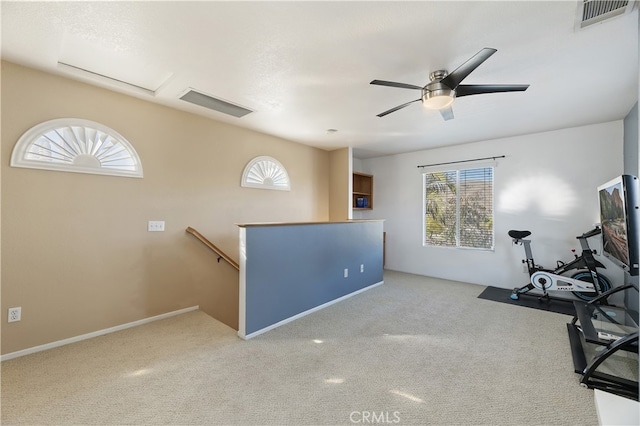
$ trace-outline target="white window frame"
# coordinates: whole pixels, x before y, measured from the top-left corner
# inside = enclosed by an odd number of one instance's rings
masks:
[[[10,165],[14,167],[104,175],[126,177],[143,178],[143,171],[141,161],[135,149],[124,137],[114,130],[102,124],[88,120],[76,118],[61,118],[47,121],[34,126],[22,135],[14,147],[11,157]],[[72,136],[71,140],[61,148],[58,144],[57,150],[63,154],[58,157],[65,157],[65,163],[56,158],[48,148],[37,145],[39,141],[45,140],[56,132],[60,140],[67,140],[61,136],[65,131]],[[118,161],[127,161],[127,165],[106,165],[106,163]],[[33,147],[44,154],[34,154]],[[94,139],[89,139],[86,135],[91,135]]]
[[[260,156],[252,159],[245,167],[242,175],[241,182],[241,187],[288,191],[291,189],[289,176],[285,168],[279,161],[272,157],[266,156]]]
[[[423,172],[421,175],[422,179],[422,204],[423,208],[422,219],[422,243],[423,247],[434,247],[448,249],[459,249],[470,250],[491,251],[495,250],[495,165],[479,164],[481,165],[457,168],[440,168]],[[456,172],[456,181],[457,189],[459,188],[460,172],[466,170],[483,169],[492,168],[491,194],[492,210],[492,219],[493,223],[492,230],[492,239],[490,248],[482,247],[477,247],[461,246],[460,241],[460,191],[456,190],[456,223],[455,238],[456,242],[455,246],[445,246],[428,243],[426,234],[427,228],[427,206],[426,175],[440,172],[444,173],[449,172]]]

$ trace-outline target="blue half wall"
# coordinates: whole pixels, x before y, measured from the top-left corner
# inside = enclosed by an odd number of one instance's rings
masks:
[[[251,337],[348,295],[383,282],[383,221],[351,221],[342,222],[291,224],[256,224],[240,225],[240,303],[239,336],[243,338]],[[347,268],[349,277],[344,277]]]

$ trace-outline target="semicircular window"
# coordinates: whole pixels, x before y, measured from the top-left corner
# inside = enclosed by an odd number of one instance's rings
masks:
[[[142,166],[138,155],[132,145],[122,136],[106,126],[92,121],[81,119],[66,118],[47,121],[35,126],[23,134],[14,147],[11,158],[11,166],[38,169],[143,178]]]
[[[253,159],[246,165],[242,177],[241,186],[246,187],[277,190],[290,190],[290,182],[288,174],[285,168],[274,158],[266,156],[261,156]]]

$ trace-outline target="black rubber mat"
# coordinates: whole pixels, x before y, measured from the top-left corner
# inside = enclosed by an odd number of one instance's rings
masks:
[[[575,314],[575,309],[571,300],[563,301],[565,300],[547,299],[539,300],[537,295],[520,295],[518,300],[510,299],[511,291],[510,289],[499,288],[488,286],[477,298],[488,300],[536,309],[574,316]]]

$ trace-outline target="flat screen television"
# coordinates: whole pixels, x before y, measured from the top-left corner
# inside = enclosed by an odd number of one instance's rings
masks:
[[[639,204],[640,198],[640,185],[637,177],[629,175],[622,175],[598,187],[600,216],[602,230],[603,254],[633,276],[637,276],[639,271],[639,254],[640,208]]]

